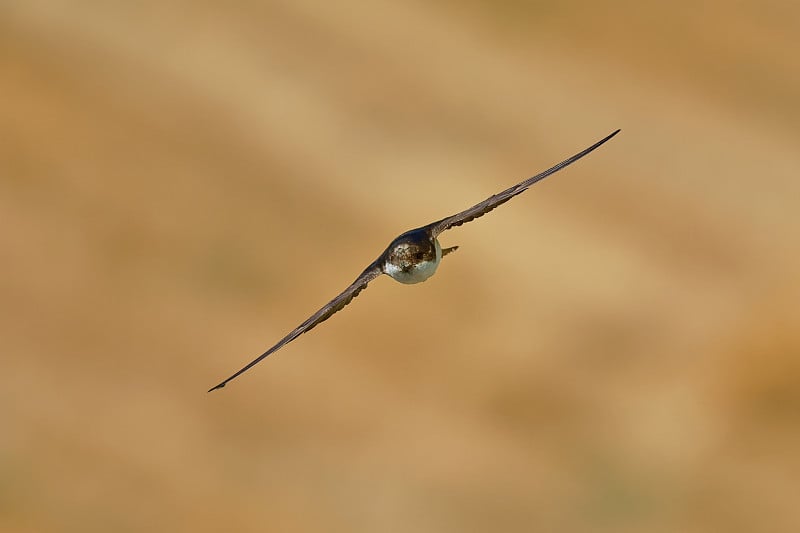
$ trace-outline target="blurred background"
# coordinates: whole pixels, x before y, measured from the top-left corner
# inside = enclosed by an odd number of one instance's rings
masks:
[[[98,531],[460,532],[465,531],[638,532],[799,531],[800,466],[800,3],[786,1],[426,2],[65,2],[14,0],[0,4],[0,348],[0,530],[5,532]],[[623,132],[596,152],[477,222],[444,233],[442,246],[460,245],[429,282],[408,287],[380,277],[345,311],[291,344],[219,393],[205,392],[283,336],[351,282],[397,234],[461,210],[583,149],[618,127]]]

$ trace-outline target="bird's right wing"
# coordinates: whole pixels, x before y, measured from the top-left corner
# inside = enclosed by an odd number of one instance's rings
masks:
[[[235,373],[208,391],[209,392],[223,387],[229,382],[248,370],[265,358],[293,340],[300,335],[310,330],[342,309],[356,297],[367,285],[371,281],[383,273],[381,268],[380,259],[374,262],[362,272],[354,282],[341,293],[269,349]]]

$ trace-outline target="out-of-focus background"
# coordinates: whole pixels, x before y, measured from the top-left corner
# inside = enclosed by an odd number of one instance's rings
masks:
[[[55,2],[19,0],[0,5],[0,529],[5,532],[100,531],[460,532],[465,531],[633,532],[799,531],[800,512],[800,6],[797,2],[439,2]],[[427,283],[407,287],[381,277],[344,311],[219,392],[205,392],[285,334],[343,288],[400,232],[459,211],[582,149],[618,127],[623,132],[596,152],[478,221],[443,234],[442,244],[462,246]]]

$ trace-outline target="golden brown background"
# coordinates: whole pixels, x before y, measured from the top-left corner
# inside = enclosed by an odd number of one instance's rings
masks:
[[[19,0],[0,3],[0,372],[0,531],[93,531],[461,532],[465,531],[634,532],[800,531],[800,2],[567,2],[54,2]],[[289,331],[352,280],[397,234],[467,207],[589,145],[618,126],[623,132],[595,153],[477,222],[443,234],[442,244],[462,246],[428,283],[407,287],[381,277],[347,309],[218,393],[204,392]]]

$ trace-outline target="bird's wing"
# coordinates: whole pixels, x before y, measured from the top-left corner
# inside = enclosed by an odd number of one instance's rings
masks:
[[[223,387],[229,382],[248,370],[268,356],[293,340],[300,335],[310,330],[342,309],[356,297],[367,285],[370,281],[382,274],[380,258],[366,268],[350,286],[301,324],[273,346],[241,369],[214,387],[209,390],[209,392]]]
[[[620,131],[619,129],[582,151],[548,169],[512,187],[492,196],[481,202],[459,213],[435,222],[426,227],[433,237],[452,227],[461,225],[481,216],[526,190],[537,182],[573,163],[596,149],[616,135]]]

